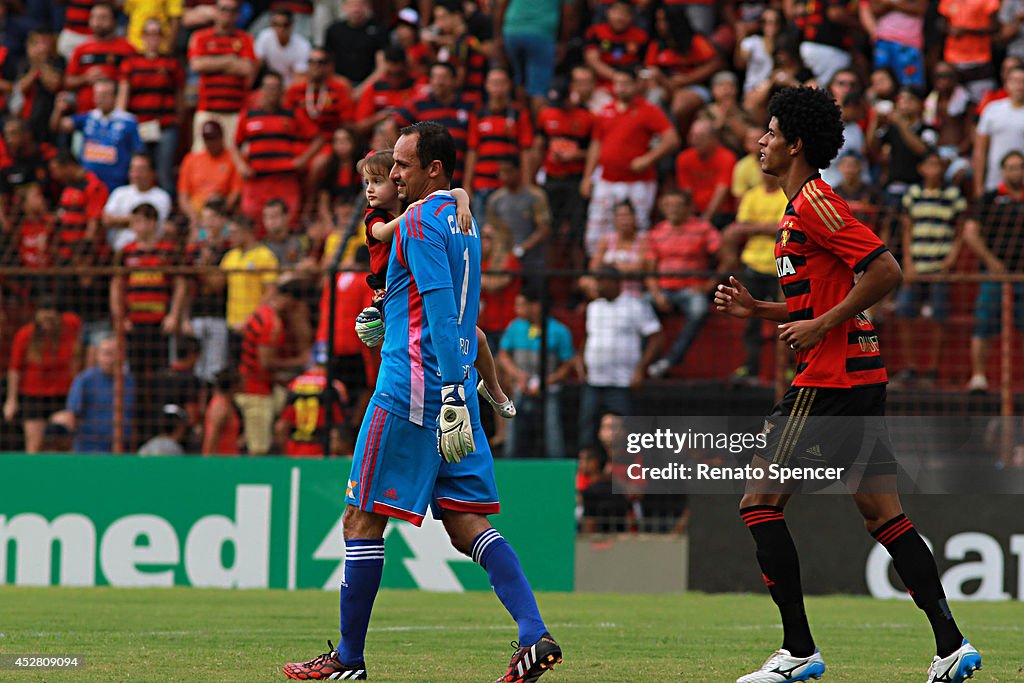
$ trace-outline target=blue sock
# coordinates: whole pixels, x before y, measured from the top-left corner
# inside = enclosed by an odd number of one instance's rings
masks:
[[[523,572],[517,556],[510,544],[504,539],[496,529],[490,528],[479,535],[473,542],[471,549],[471,557],[487,571],[492,586],[498,598],[516,622],[519,630],[519,641],[521,645],[531,645],[539,641],[547,629],[542,619],[532,590]]]
[[[380,586],[384,561],[384,540],[380,538],[368,539],[345,539],[346,551],[344,576],[340,589],[340,626],[341,638],[338,648],[338,657],[342,663],[350,665],[358,664],[364,661],[365,640],[374,601]]]

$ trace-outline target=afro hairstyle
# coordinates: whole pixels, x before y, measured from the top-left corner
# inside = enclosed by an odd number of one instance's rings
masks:
[[[798,139],[802,140],[805,157],[813,168],[822,169],[828,167],[844,143],[844,125],[841,118],[841,108],[830,93],[822,89],[803,86],[783,88],[772,97],[768,106],[768,115],[777,119],[780,132],[786,141],[792,144]]]

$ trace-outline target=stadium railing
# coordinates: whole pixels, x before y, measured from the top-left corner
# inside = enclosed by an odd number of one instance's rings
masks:
[[[952,273],[918,278],[920,282],[946,282],[950,289],[948,317],[940,324],[944,332],[937,363],[928,360],[930,336],[936,328],[925,318],[896,317],[892,295],[869,313],[876,325],[890,378],[889,413],[901,415],[971,415],[1011,417],[1020,414],[1021,377],[1015,372],[1022,354],[1015,324],[1015,288],[1024,285],[1024,273],[983,274],[959,267]],[[685,358],[663,378],[649,378],[633,391],[633,411],[637,414],[659,415],[732,414],[763,415],[792,379],[790,351],[776,342],[774,326],[765,322],[760,328],[761,368],[757,377],[736,377],[733,373],[744,362],[743,336],[747,321],[735,320],[714,311],[712,306],[702,330]],[[172,339],[137,339],[111,326],[110,282],[126,273],[114,268],[31,269],[0,267],[3,317],[0,321],[0,361],[9,369],[12,343],[19,328],[33,321],[34,306],[42,296],[55,295],[60,310],[74,313],[82,320],[80,338],[84,343],[112,334],[121,358],[147,358],[161,371],[171,366]],[[529,275],[542,280],[542,312],[564,323],[571,331],[575,353],[582,354],[586,339],[586,301],[576,292],[574,283],[587,272],[574,270],[553,270]],[[577,456],[580,376],[566,380],[559,399],[566,457]],[[972,337],[980,326],[993,335],[1001,325],[1002,335],[992,337],[985,368],[990,390],[971,394],[966,386],[971,374]],[[129,415],[128,436],[114,428],[113,452],[134,452],[144,434],[158,432],[157,417],[164,415],[162,404],[148,414]],[[316,330],[322,274],[284,270],[270,275],[297,277],[306,284],[305,297],[311,329]],[[520,416],[521,421],[533,420],[531,442],[518,447],[515,457],[540,456],[547,428],[543,409],[534,417]],[[21,414],[5,420],[0,435],[4,450],[22,450]],[[979,323],[975,301],[982,282],[1000,283],[998,303],[982,314],[984,324]],[[166,275],[183,275],[190,284],[219,272],[216,268],[181,268],[164,268]],[[666,348],[678,335],[684,317],[677,312],[662,315]],[[125,388],[124,364],[117,363],[114,372],[113,405],[123,407]],[[199,413],[190,417],[196,428],[184,447],[193,453],[208,392],[200,394]],[[1017,447],[1013,432],[1005,428],[1000,435],[1004,459]],[[82,367],[96,363],[95,353],[82,348]],[[488,431],[494,433],[494,415],[488,410],[482,411]],[[541,392],[547,372],[553,371],[542,354]],[[540,346],[549,349],[546,326],[540,328]],[[900,335],[909,328],[914,333],[909,344],[901,344]],[[917,377],[904,378],[900,372],[911,367],[919,371]],[[503,446],[494,446],[496,457],[504,455]],[[121,420],[122,411],[114,410],[114,420]],[[687,275],[712,276],[706,272]]]

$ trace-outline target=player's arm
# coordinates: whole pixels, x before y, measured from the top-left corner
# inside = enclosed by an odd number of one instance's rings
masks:
[[[780,339],[797,351],[812,347],[834,328],[873,306],[902,282],[902,271],[890,251],[886,250],[871,259],[861,277],[843,300],[833,308],[812,320],[796,321],[780,325]]]
[[[714,301],[717,310],[737,318],[757,318],[775,322],[783,323],[789,320],[788,308],[785,302],[768,302],[754,299],[745,286],[734,276],[730,276],[728,284],[720,284],[715,292]]]

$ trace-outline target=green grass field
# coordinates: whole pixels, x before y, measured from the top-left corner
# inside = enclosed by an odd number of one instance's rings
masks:
[[[81,654],[88,660],[84,669],[70,672],[0,672],[1,681],[153,682],[279,681],[283,662],[310,658],[322,652],[337,630],[337,596],[328,592],[20,588],[0,587],[0,654]],[[544,616],[565,651],[566,662],[542,679],[546,683],[592,681],[639,682],[729,682],[759,664],[781,640],[774,607],[767,596],[693,594],[662,596],[578,594],[542,594],[539,599]],[[410,683],[487,683],[501,674],[511,654],[515,628],[493,595],[386,591],[379,595],[368,641],[368,666],[372,681]],[[823,681],[922,683],[934,647],[924,617],[910,603],[843,597],[809,598],[808,611],[829,669]],[[953,606],[964,629],[983,653],[985,667],[975,680],[986,682],[1024,681],[1024,608],[1018,603],[963,603]]]

